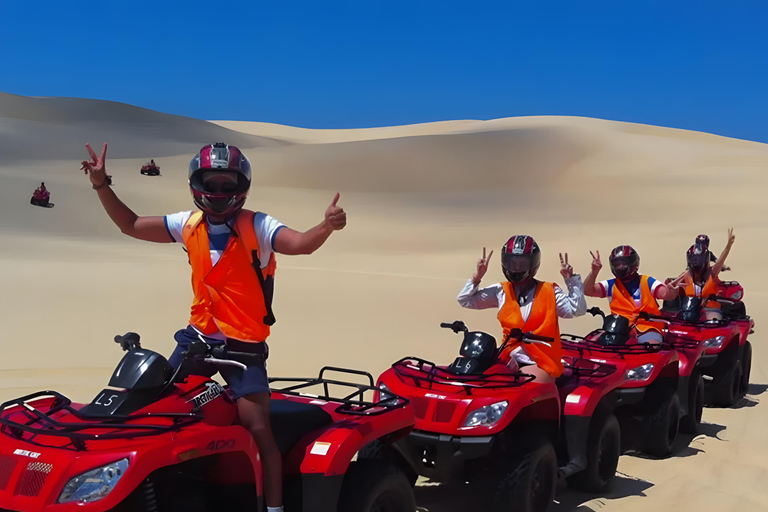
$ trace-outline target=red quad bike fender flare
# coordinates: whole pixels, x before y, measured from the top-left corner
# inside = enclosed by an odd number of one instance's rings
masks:
[[[407,435],[413,427],[413,411],[409,404],[381,415],[367,416],[350,416],[348,420],[330,424],[320,431],[316,430],[307,434],[297,442],[283,460],[283,469],[285,474],[322,474],[326,476],[341,475],[345,473],[355,454],[368,443],[382,437],[390,436],[393,441]]]
[[[564,398],[563,414],[567,416],[592,416],[601,400],[611,391],[618,388],[637,388],[646,386],[660,376],[669,376],[677,371],[678,356],[674,350],[655,353],[623,355],[623,357],[618,357],[612,354],[603,352],[591,354],[585,353],[585,357],[601,362],[616,366],[616,371],[610,375],[596,382],[588,381],[578,386]],[[638,367],[648,363],[654,363],[654,370],[647,379],[635,381],[627,381],[624,377],[626,370]],[[575,352],[565,349],[566,353],[577,356]]]

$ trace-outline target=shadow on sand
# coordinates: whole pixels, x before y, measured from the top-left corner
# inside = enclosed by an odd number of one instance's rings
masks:
[[[468,485],[454,484],[450,485],[446,484],[440,485],[428,482],[423,485],[419,485],[414,489],[419,512],[463,512],[483,510],[490,510],[490,496],[480,496],[477,487]],[[579,492],[560,484],[555,497],[555,503],[549,508],[549,512],[588,512],[601,509],[601,503],[609,500],[631,496],[645,496],[645,490],[653,486],[653,483],[631,477],[617,472],[616,477],[607,490],[600,494]]]

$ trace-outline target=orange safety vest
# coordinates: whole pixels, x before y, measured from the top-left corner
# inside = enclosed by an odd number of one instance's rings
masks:
[[[192,284],[194,299],[191,309],[190,323],[204,334],[213,334],[219,331],[227,337],[248,342],[264,342],[270,333],[270,326],[275,322],[271,310],[271,293],[276,264],[273,252],[265,269],[255,270],[260,267],[258,238],[254,229],[254,212],[242,209],[238,214],[226,247],[216,265],[212,265],[207,225],[203,220],[202,212],[194,212],[181,230],[192,270]]]
[[[505,340],[511,329],[518,328],[525,332],[531,332],[537,335],[550,337],[554,339],[550,347],[541,344],[525,343],[525,350],[537,364],[541,368],[554,377],[559,377],[563,373],[562,353],[554,287],[553,283],[537,282],[530,314],[527,320],[523,321],[521,311],[512,283],[505,281],[502,285],[505,293],[505,301],[499,311],[497,316],[502,326]],[[502,362],[507,363],[511,357],[511,352],[522,343],[511,340],[506,346],[501,356]]]
[[[692,275],[689,270],[685,275],[684,279],[687,285],[685,289],[686,296],[693,297],[700,297],[705,299],[703,306],[709,308],[716,309],[720,309],[721,307],[720,303],[714,300],[706,300],[712,295],[718,295],[718,286],[720,282],[720,279],[710,274],[705,284],[700,293],[696,293]]]
[[[662,333],[666,323],[661,322],[641,320],[637,320],[639,312],[643,311],[655,315],[661,315],[658,305],[652,293],[648,284],[648,276],[641,275],[640,289],[641,291],[641,303],[639,307],[635,304],[634,299],[622,282],[618,279],[615,279],[610,306],[612,314],[624,316],[632,322],[636,321],[636,327],[638,331],[643,332],[649,329],[655,329]]]

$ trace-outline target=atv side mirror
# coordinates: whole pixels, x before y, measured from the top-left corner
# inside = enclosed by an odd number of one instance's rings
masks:
[[[140,335],[134,332],[129,332],[124,335],[115,335],[114,341],[119,344],[124,351],[130,351],[137,350],[141,349],[140,340]]]

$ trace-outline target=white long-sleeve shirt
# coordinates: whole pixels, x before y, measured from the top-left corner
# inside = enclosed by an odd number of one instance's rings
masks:
[[[554,287],[557,315],[561,318],[572,318],[586,314],[587,306],[580,274],[575,274],[571,277],[564,280],[568,289],[567,295],[556,283]],[[457,297],[459,303],[462,307],[473,309],[501,308],[505,304],[506,296],[502,284],[498,283],[481,289],[469,279]],[[534,295],[536,287],[531,287],[526,294],[518,298],[523,321],[527,321],[532,309]],[[520,363],[527,364],[536,364],[525,351],[522,344],[512,352],[512,356]]]

